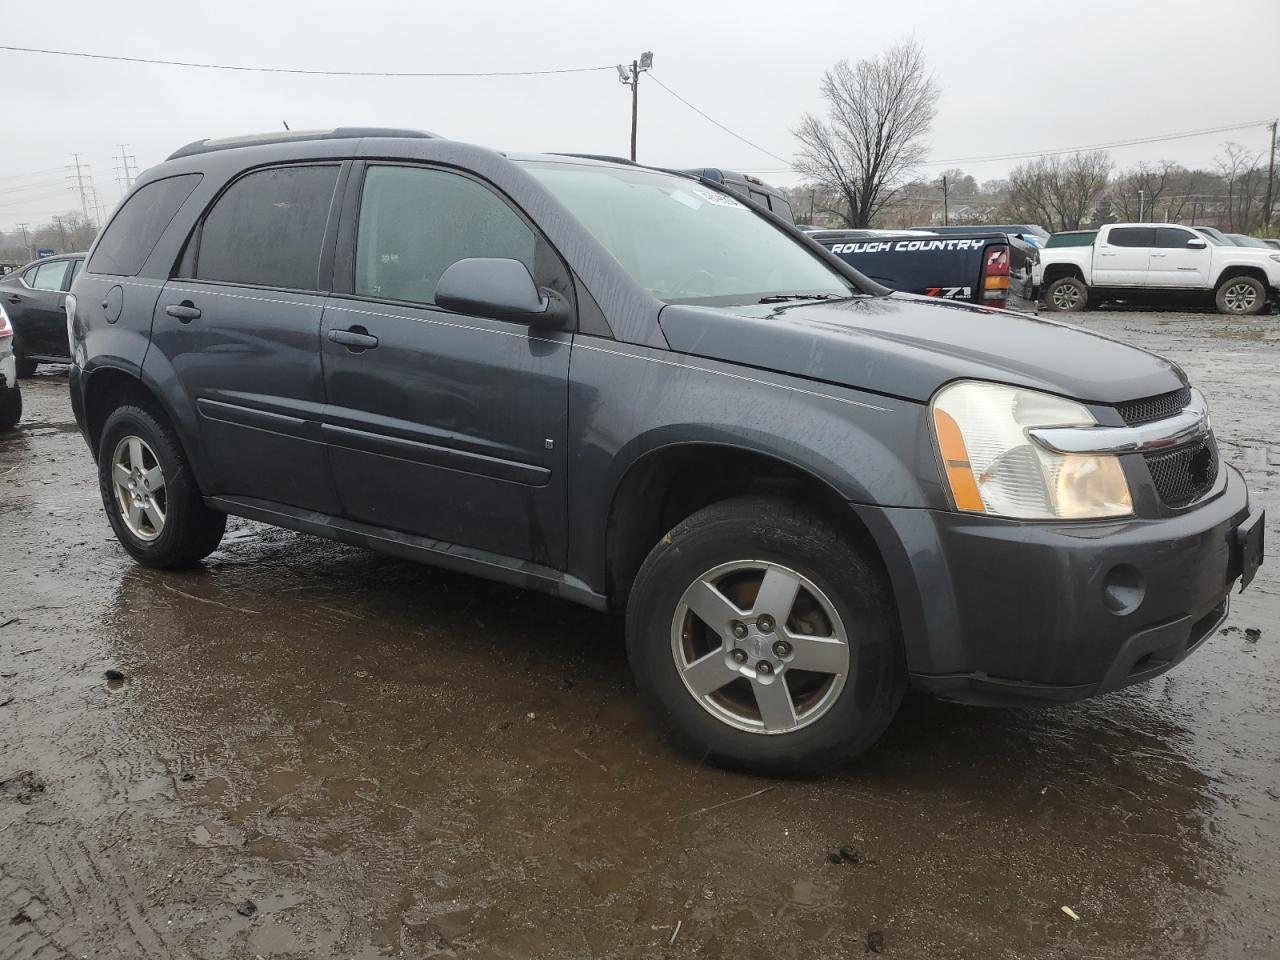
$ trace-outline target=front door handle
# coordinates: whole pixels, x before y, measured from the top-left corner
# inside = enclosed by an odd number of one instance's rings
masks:
[[[201,310],[189,301],[183,301],[182,303],[169,305],[165,307],[167,315],[177,319],[183,323],[188,323],[201,316]]]
[[[358,325],[347,329],[330,329],[327,334],[327,338],[332,342],[346,346],[350,351],[356,353],[377,347],[379,343],[378,338],[368,333],[367,329]]]
[[[21,296],[14,294],[9,297],[8,301],[13,304],[17,304],[21,303],[23,299]]]

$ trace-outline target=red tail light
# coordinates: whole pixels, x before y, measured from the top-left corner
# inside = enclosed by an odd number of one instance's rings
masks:
[[[984,304],[1002,308],[1006,302],[1009,283],[1010,262],[1008,245],[994,245],[985,249],[982,276],[982,300]]]

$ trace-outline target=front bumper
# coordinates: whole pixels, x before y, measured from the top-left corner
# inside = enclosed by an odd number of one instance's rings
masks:
[[[1228,593],[1241,572],[1243,550],[1235,534],[1250,516],[1246,486],[1239,473],[1225,464],[1226,483],[1213,499],[1171,517],[1077,524],[1030,523],[934,510],[855,507],[882,548],[900,610],[912,682],[951,700],[982,703],[1080,699],[1148,679],[1177,664],[1201,644],[1226,616]]]

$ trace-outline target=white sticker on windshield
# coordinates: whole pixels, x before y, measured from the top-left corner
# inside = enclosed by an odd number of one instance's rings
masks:
[[[694,193],[699,197],[714,205],[741,209],[745,211],[747,207],[728,195],[714,191],[701,188],[694,188]]]
[[[669,195],[675,200],[695,211],[699,209],[703,205],[701,201],[687,193],[680,190],[674,190]]]

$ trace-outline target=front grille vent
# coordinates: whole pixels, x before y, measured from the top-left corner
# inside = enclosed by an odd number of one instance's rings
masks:
[[[1172,392],[1119,404],[1117,409],[1125,423],[1130,426],[1143,424],[1170,417],[1184,409],[1190,403],[1191,393],[1190,388],[1185,387]]]
[[[1165,505],[1176,508],[1187,506],[1207,494],[1213,487],[1218,475],[1219,463],[1218,453],[1213,438],[1209,436],[1197,442],[1185,445],[1170,451],[1144,454],[1144,458],[1157,491]]]

